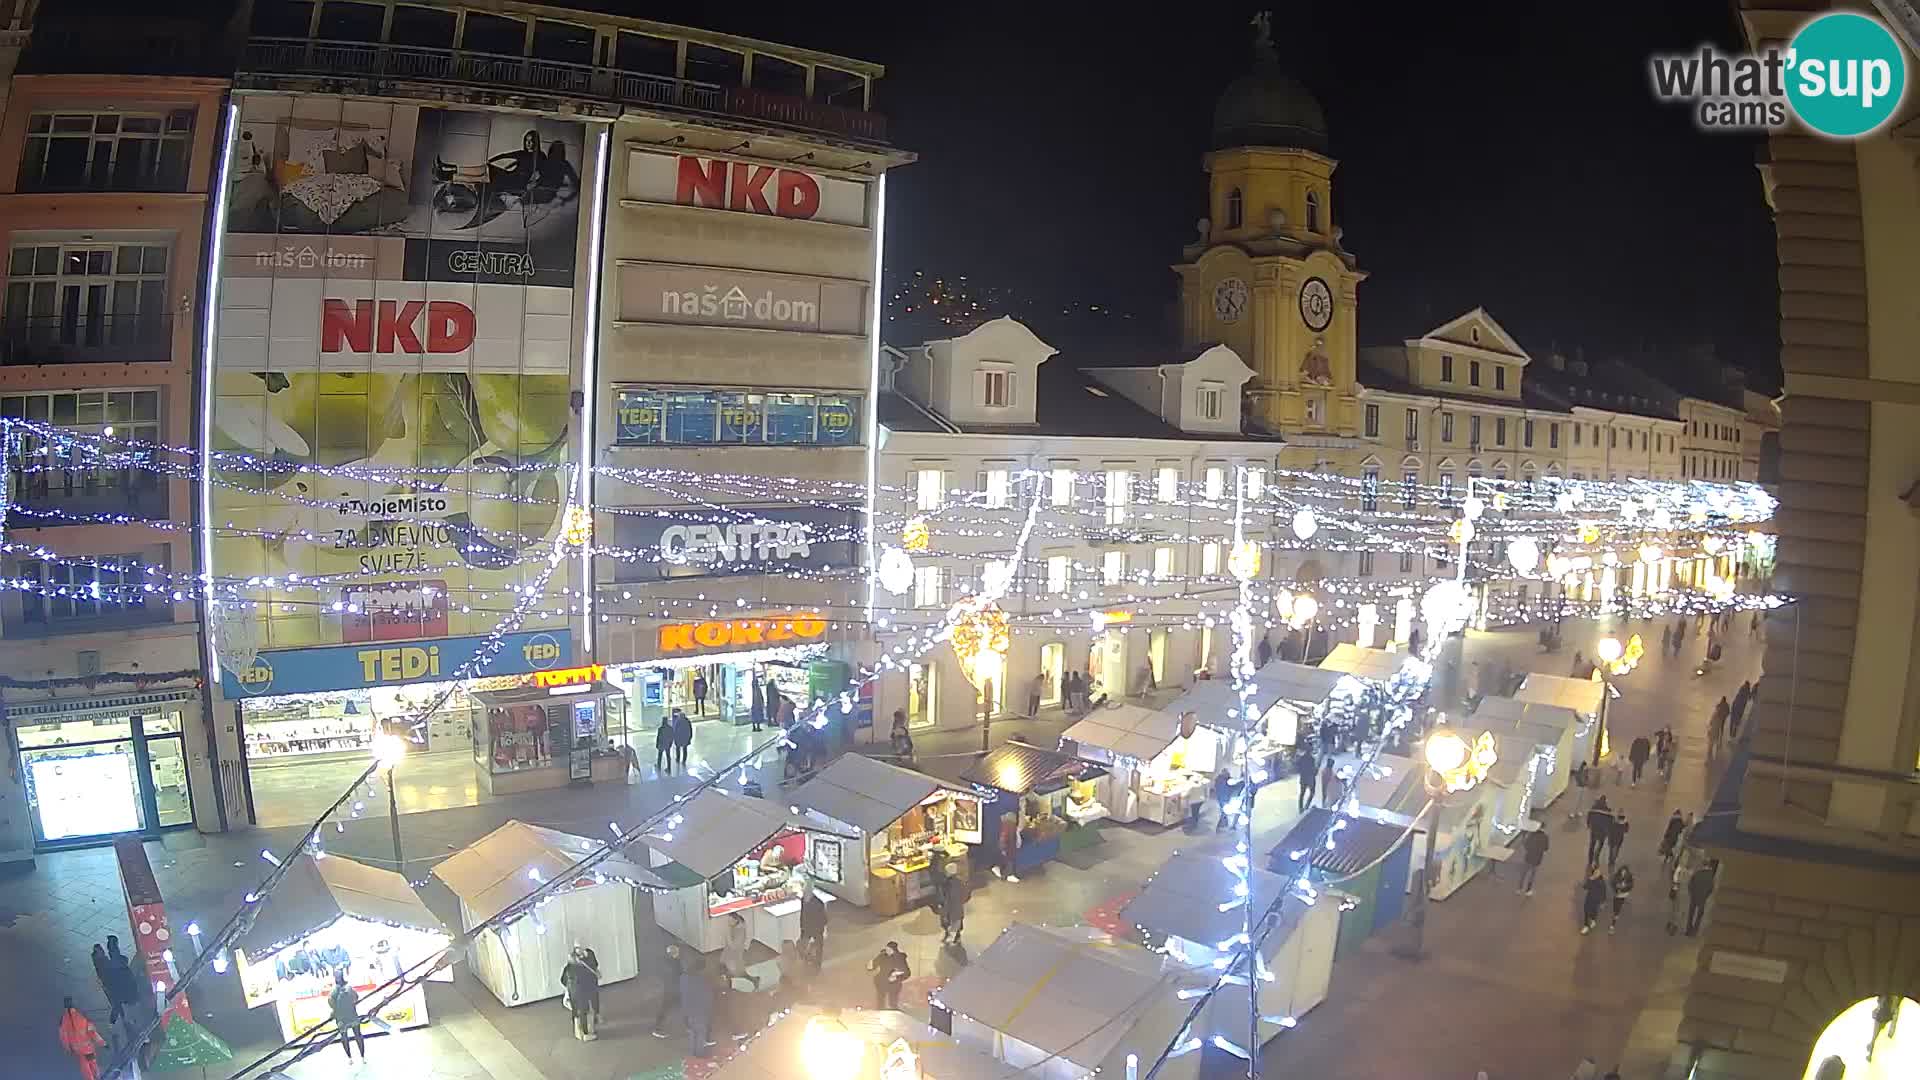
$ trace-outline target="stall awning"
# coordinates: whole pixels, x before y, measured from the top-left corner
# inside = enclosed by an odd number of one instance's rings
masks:
[[[1213,984],[1212,973],[1200,971],[1134,945],[1119,943],[1088,927],[1053,928],[1016,923],[937,992],[939,1003],[996,1031],[1090,1070],[1128,1051],[1139,1054],[1143,1062],[1157,1059],[1186,1015],[1190,1003],[1178,1000],[1178,990]]]
[[[1340,693],[1357,692],[1362,684],[1354,675],[1275,659],[1257,671],[1252,678],[1252,702],[1257,715],[1282,700],[1310,709]],[[1239,707],[1240,701],[1230,679],[1199,680],[1162,710],[1175,717],[1186,711],[1194,711],[1200,722],[1219,729],[1238,730],[1244,725],[1228,720],[1228,712]]]
[[[1279,874],[1294,874],[1310,857],[1313,868],[1327,875],[1327,880],[1336,881],[1361,873],[1406,841],[1409,832],[1405,827],[1368,818],[1349,818],[1334,836],[1334,844],[1331,850],[1326,847],[1325,836],[1333,811],[1317,807],[1307,810],[1278,844],[1270,851],[1268,867]],[[1291,858],[1295,851],[1304,851],[1299,860]]]
[[[844,1080],[888,1080],[883,1068],[889,1047],[904,1039],[921,1065],[916,1075],[946,1080],[1019,1080],[1022,1071],[968,1047],[899,1011],[849,1010],[830,1015],[811,1006],[796,1006],[781,1020],[757,1034],[745,1047],[709,1076],[709,1080],[789,1080],[805,1072],[795,1065],[806,1060],[804,1045],[810,1019],[821,1018],[822,1023],[836,1022],[868,1047],[860,1069],[846,1076]]]
[[[1171,934],[1210,948],[1243,931],[1245,912],[1239,909],[1220,912],[1222,897],[1232,897],[1237,875],[1225,866],[1220,856],[1188,852],[1174,854],[1121,913],[1125,924],[1141,926],[1157,934]],[[1255,867],[1251,871],[1251,901],[1257,918],[1269,909],[1287,887],[1286,879]]]
[[[233,943],[250,956],[263,956],[331,924],[345,915],[430,932],[445,933],[445,928],[417,896],[404,875],[339,856],[319,858],[306,853],[297,857],[276,889],[264,901],[252,926]]]
[[[709,879],[730,868],[754,850],[788,829],[799,829],[817,833],[827,832],[819,824],[795,817],[761,799],[729,795],[708,787],[680,805],[673,823],[644,841],[648,847],[699,875],[701,879]]]
[[[1179,714],[1146,709],[1132,705],[1116,703],[1095,709],[1063,732],[1061,740],[1072,740],[1081,747],[1096,747],[1141,761],[1152,761],[1180,736]]]
[[[561,831],[511,820],[437,865],[433,871],[466,905],[474,920],[487,920],[539,888],[541,884],[564,876],[577,862],[602,848],[600,842]],[[679,883],[623,857],[612,857],[598,864],[594,872],[610,879],[624,880],[655,888],[673,888]]]
[[[871,835],[878,833],[939,790],[961,790],[918,772],[856,753],[846,753],[789,795],[791,803],[802,810],[811,810]]]
[[[1578,728],[1581,721],[1579,714],[1562,706],[1509,698],[1487,697],[1482,700],[1469,719],[1472,725],[1492,730],[1496,733],[1531,738],[1542,745],[1557,746],[1565,734]]]
[[[1087,778],[1106,772],[1101,767],[1061,753],[1024,743],[1007,742],[978,760],[963,773],[961,779],[1017,795],[1056,790],[1070,780]]]
[[[1513,696],[1515,700],[1555,705],[1570,709],[1583,717],[1593,717],[1599,713],[1605,691],[1605,685],[1597,680],[1579,679],[1530,672],[1526,677],[1520,689]]]
[[[1340,643],[1318,664],[1321,669],[1343,672],[1374,681],[1386,682],[1398,673],[1408,659],[1408,655],[1375,648],[1366,648],[1350,643]]]

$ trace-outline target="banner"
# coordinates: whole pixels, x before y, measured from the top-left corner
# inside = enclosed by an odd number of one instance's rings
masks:
[[[262,651],[245,671],[222,671],[222,690],[230,698],[326,692],[451,679],[481,652],[487,636],[449,637],[406,645],[344,646]],[[537,631],[506,635],[495,658],[467,674],[478,677],[524,674],[568,666],[572,657],[569,633]]]
[[[616,561],[616,579],[625,582],[749,573],[763,574],[802,570],[823,570],[857,565],[859,528],[853,511],[820,508],[762,507],[731,506],[727,521],[712,512],[689,511],[680,516],[601,515],[611,518],[613,546],[634,552],[633,558]]]
[[[709,326],[727,326],[858,335],[866,332],[867,287],[864,283],[732,269],[624,262],[618,269],[620,321]]]

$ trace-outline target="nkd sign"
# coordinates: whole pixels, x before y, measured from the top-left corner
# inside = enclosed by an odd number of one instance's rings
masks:
[[[417,301],[324,299],[321,323],[321,353],[460,353],[472,348],[477,331],[474,309],[457,301]]]
[[[866,332],[867,286],[859,282],[714,268],[695,268],[626,262],[619,267],[620,320],[624,321],[791,330],[854,335]]]
[[[867,182],[809,172],[780,165],[634,149],[630,151],[626,197],[638,201],[707,208],[797,220],[819,221],[856,226],[867,225]]]

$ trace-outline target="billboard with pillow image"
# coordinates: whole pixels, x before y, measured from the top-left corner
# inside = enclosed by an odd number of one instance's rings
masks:
[[[576,387],[576,273],[581,266],[582,126],[524,116],[334,98],[240,95],[221,283],[212,429],[216,450],[242,452],[274,466],[218,470],[214,490],[213,571],[223,577],[334,577],[343,588],[261,590],[261,649],[363,641],[375,625],[381,639],[484,634],[512,607],[511,587],[537,578],[559,525],[572,463],[570,392]],[[407,610],[372,611],[385,597]]]

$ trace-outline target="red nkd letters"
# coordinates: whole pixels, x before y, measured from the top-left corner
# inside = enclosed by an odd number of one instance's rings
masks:
[[[675,201],[683,205],[712,207],[799,219],[812,219],[820,209],[821,192],[818,180],[808,173],[779,167],[679,156]]]
[[[475,338],[475,314],[469,306],[455,301],[352,301],[324,299],[321,330],[321,350],[324,354],[345,351],[360,353],[457,353],[471,349]],[[424,314],[425,348],[419,330]]]

